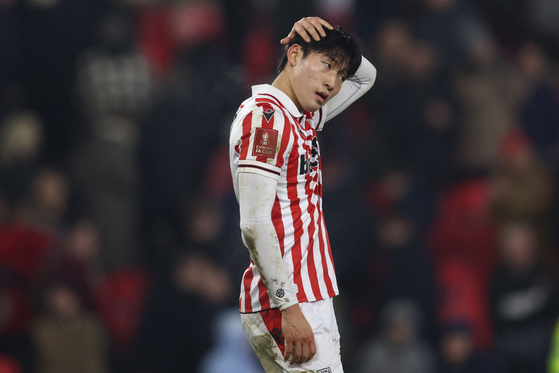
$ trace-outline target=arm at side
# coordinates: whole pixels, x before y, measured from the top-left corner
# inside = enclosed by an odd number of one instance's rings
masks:
[[[277,181],[259,174],[248,172],[238,174],[239,199],[241,223],[240,223],[243,240],[249,251],[250,255],[262,278],[270,296],[279,306],[282,311],[288,307],[298,303],[294,285],[285,269],[278,238],[272,221],[271,214],[276,195]]]

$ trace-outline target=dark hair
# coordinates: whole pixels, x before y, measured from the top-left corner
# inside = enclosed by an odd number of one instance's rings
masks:
[[[278,66],[278,75],[283,70],[288,60],[287,55],[287,51],[292,45],[297,44],[302,48],[304,58],[309,54],[314,52],[322,54],[335,61],[340,64],[339,70],[343,71],[347,74],[347,78],[351,78],[357,70],[361,62],[361,51],[359,45],[356,40],[339,26],[335,26],[333,30],[325,29],[326,36],[321,37],[319,41],[315,41],[311,36],[311,42],[307,43],[299,34],[295,35],[289,44],[284,47],[283,55]]]

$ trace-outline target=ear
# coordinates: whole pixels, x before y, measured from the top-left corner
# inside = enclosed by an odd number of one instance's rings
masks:
[[[294,44],[288,49],[287,54],[287,56],[288,64],[293,67],[297,65],[302,58],[303,54],[303,51],[299,44]]]

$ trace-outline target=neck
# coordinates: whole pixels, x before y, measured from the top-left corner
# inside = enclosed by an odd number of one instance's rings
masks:
[[[284,69],[276,78],[272,84],[272,86],[280,90],[286,94],[293,102],[296,106],[299,111],[304,112],[300,105],[297,99],[292,86],[289,76]]]

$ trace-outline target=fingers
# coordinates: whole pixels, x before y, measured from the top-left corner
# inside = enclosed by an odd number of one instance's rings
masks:
[[[309,343],[296,343],[289,347],[289,351],[286,343],[285,356],[285,360],[290,361],[290,365],[297,364],[301,364],[310,361],[315,355],[317,351],[316,346],[314,339]]]
[[[315,41],[319,41],[321,37],[327,36],[323,28],[333,29],[334,27],[326,21],[318,17],[306,17],[297,22],[296,22],[288,36],[280,40],[280,44],[288,44],[297,33],[302,37],[305,42],[309,43],[313,38]]]
[[[309,360],[310,360],[316,355],[317,351],[317,349],[314,338],[311,340],[310,347],[310,351]]]
[[[301,343],[296,343],[294,347],[294,351],[293,356],[290,362],[290,365],[302,363],[304,359],[303,354],[303,344]]]
[[[292,28],[292,30],[288,35],[288,36],[280,40],[280,43],[283,45],[289,44],[289,43],[294,36],[295,36],[295,33]]]
[[[284,357],[286,361],[289,361],[290,358],[292,358],[293,348],[293,343],[289,341],[286,338],[285,342],[285,346]]]

